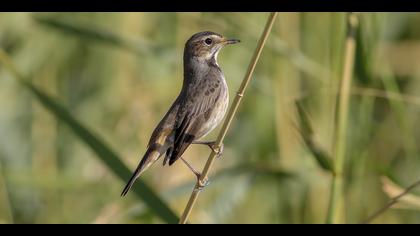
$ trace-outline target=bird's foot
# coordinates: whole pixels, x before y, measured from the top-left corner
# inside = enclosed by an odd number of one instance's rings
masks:
[[[216,147],[216,141],[196,141],[191,144],[202,144],[206,145],[216,154],[216,158],[220,158],[222,155],[224,150],[224,146],[223,142],[219,147]]]
[[[196,190],[199,191],[203,190],[204,188],[204,187],[208,186],[210,182],[209,182],[207,177],[202,180],[201,181],[202,175],[199,171],[198,171],[193,168],[186,160],[181,157],[181,159],[194,174],[196,176],[197,180],[197,185]]]
[[[224,145],[223,143],[218,147],[217,148],[213,146],[210,147],[213,151],[214,152],[216,153],[216,158],[220,158],[222,156],[224,149]]]
[[[210,184],[210,182],[207,177],[203,180],[201,180],[201,174],[197,175],[197,182],[196,189],[197,191],[201,191]]]

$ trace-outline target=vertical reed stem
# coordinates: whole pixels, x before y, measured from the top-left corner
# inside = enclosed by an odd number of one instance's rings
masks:
[[[263,49],[277,15],[275,12],[270,14],[262,34],[255,50],[253,56],[249,65],[245,76],[242,82],[235,98],[224,122],[220,132],[217,138],[215,146],[215,150],[218,150],[223,142],[228,130],[237,111],[247,86],[250,81],[261,53]],[[179,222],[181,225],[186,223],[198,197],[200,192],[200,187],[199,182],[197,182]],[[216,152],[212,151],[202,172],[201,177],[199,181],[203,182],[206,181],[208,175],[213,163],[216,156]]]
[[[330,198],[327,219],[327,223],[340,223],[341,216],[343,216],[342,208],[344,203],[343,198],[343,174],[345,159],[347,127],[348,121],[348,114],[350,102],[349,100],[350,96],[351,80],[353,76],[353,72],[355,53],[356,42],[355,41],[356,32],[358,25],[358,19],[355,13],[347,13],[347,30],[344,59],[344,66],[342,78],[339,98],[338,117],[338,121],[336,129],[335,158],[333,177],[331,188]]]

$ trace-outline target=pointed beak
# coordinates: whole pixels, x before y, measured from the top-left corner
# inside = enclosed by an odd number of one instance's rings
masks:
[[[225,45],[230,44],[235,44],[241,42],[240,40],[236,39],[226,39],[221,42]]]

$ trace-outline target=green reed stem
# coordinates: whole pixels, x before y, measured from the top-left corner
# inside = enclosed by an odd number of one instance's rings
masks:
[[[344,57],[344,68],[342,78],[339,98],[338,117],[338,121],[336,130],[335,157],[334,169],[327,218],[326,223],[340,223],[340,218],[343,214],[342,209],[344,201],[343,186],[343,173],[345,160],[347,128],[348,124],[348,116],[350,101],[351,80],[353,76],[353,70],[354,66],[356,42],[355,37],[358,24],[358,19],[355,13],[347,13],[347,32]]]

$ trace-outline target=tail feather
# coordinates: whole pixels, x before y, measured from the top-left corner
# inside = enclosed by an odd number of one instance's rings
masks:
[[[149,148],[146,152],[141,161],[134,172],[121,194],[121,196],[125,196],[131,188],[139,176],[152,164],[157,160],[158,160],[161,155],[160,153],[153,148]]]
[[[121,194],[122,197],[126,195],[131,188],[138,177],[139,175],[139,171],[136,170],[136,171],[131,177],[129,181],[125,187]]]

